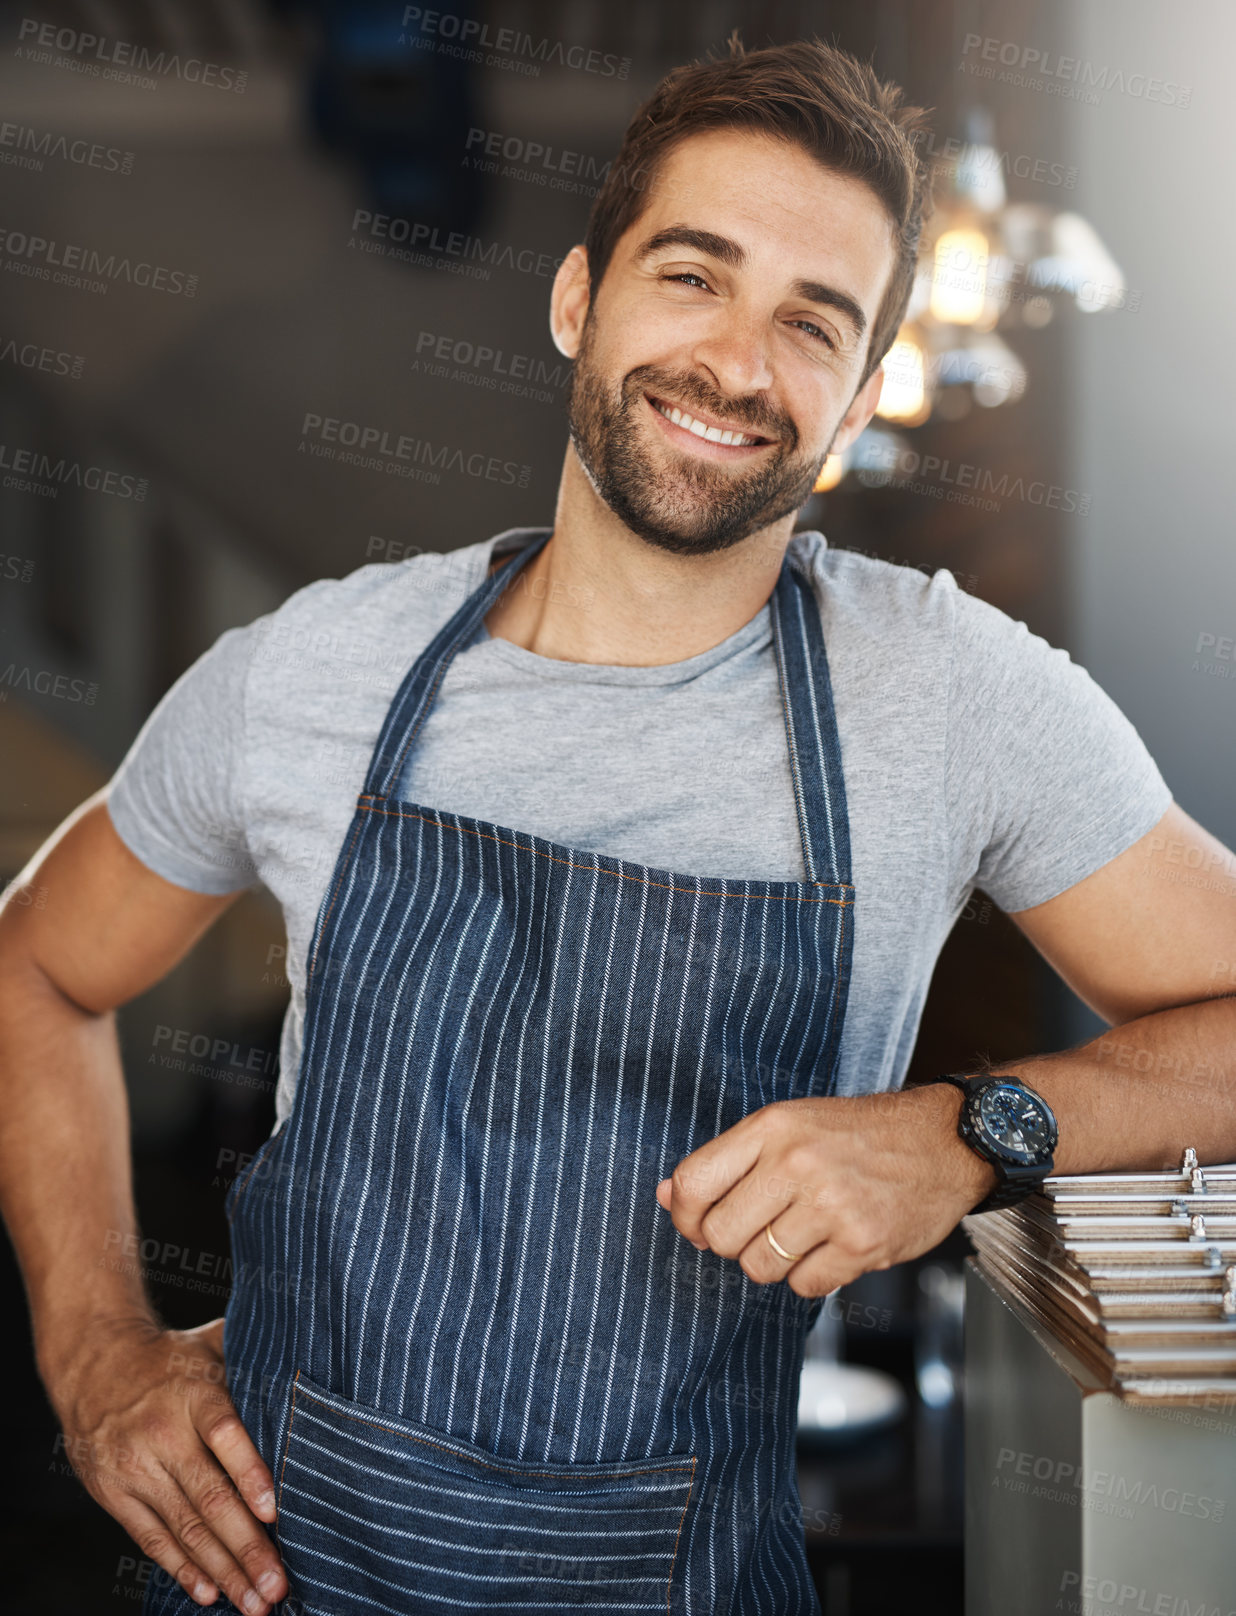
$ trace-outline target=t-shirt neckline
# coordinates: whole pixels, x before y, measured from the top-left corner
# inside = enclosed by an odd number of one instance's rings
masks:
[[[485,646],[488,655],[495,656],[519,670],[549,681],[636,686],[672,685],[688,682],[766,638],[771,644],[772,630],[770,606],[766,601],[751,619],[723,641],[694,656],[676,662],[646,666],[572,662],[544,657],[508,640],[491,636],[482,618],[469,644]],[[480,581],[487,576],[490,564],[497,556],[521,547],[533,537],[549,530],[539,528],[510,530],[497,536],[480,550]]]

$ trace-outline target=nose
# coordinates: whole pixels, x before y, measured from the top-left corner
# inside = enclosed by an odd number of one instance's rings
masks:
[[[696,366],[710,377],[717,391],[725,397],[736,398],[770,390],[773,380],[767,324],[753,312],[740,310],[732,306],[719,308],[707,330],[699,332],[690,354]]]

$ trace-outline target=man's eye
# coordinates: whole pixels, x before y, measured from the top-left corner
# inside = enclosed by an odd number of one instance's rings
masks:
[[[824,343],[830,351],[836,351],[838,345],[821,327],[809,321],[790,322],[804,330],[814,338]],[[683,284],[692,283],[706,290],[708,289],[708,282],[698,273],[689,271],[672,273],[661,276],[661,280],[678,282]]]
[[[826,332],[812,322],[806,321],[796,321],[792,323],[800,327],[825,343],[830,350],[835,350],[837,345]]]

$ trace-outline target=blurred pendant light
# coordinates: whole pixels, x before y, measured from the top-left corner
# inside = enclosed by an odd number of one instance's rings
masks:
[[[924,333],[916,323],[908,322],[902,325],[897,338],[884,361],[884,380],[878,413],[885,419],[904,425],[916,425],[926,420],[931,412],[928,394],[928,348]]]
[[[856,441],[838,455],[829,455],[813,488],[813,493],[824,493],[837,486],[844,477],[852,472],[864,487],[884,486],[902,469],[914,463],[913,453],[907,440],[881,427],[869,426]]]
[[[983,321],[988,311],[987,273],[990,251],[988,236],[980,229],[968,225],[944,230],[937,238],[934,246],[931,285],[928,304],[931,318],[944,324],[975,325]]]
[[[974,405],[989,408],[1020,399],[1027,385],[1026,367],[995,329],[1037,329],[1050,322],[1059,303],[1068,299],[1085,314],[1124,306],[1128,293],[1123,274],[1091,225],[1075,212],[1056,212],[1040,204],[1009,204],[990,112],[974,107],[965,118],[966,144],[946,168],[937,170],[934,214],[925,234],[919,268],[904,323],[884,363],[886,379],[876,415],[902,428],[920,425],[933,414],[956,420]]]
[[[825,493],[836,487],[841,481],[847,470],[843,453],[829,454],[824,462],[813,486],[813,493]]]

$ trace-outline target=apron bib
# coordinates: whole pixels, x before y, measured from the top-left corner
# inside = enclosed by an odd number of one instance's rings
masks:
[[[318,917],[308,968],[304,1048],[292,1113],[227,1192],[235,1277],[225,1325],[229,1393],[277,1483],[276,1541],[293,1590],[280,1609],[296,1616],[396,1616],[476,1612],[819,1613],[806,1559],[793,1461],[802,1340],[821,1307],[783,1285],[755,1286],[735,1262],[689,1246],[653,1193],[684,1156],[764,1104],[832,1092],[851,968],[853,895],[842,766],[818,607],[807,579],[786,559],[771,600],[774,643],[807,880],[779,882],[717,878],[641,865],[392,796],[450,662],[518,571],[547,543],[547,532],[483,582],[415,661],[390,706]],[[161,1577],[144,1608],[168,1616],[201,1609]]]

